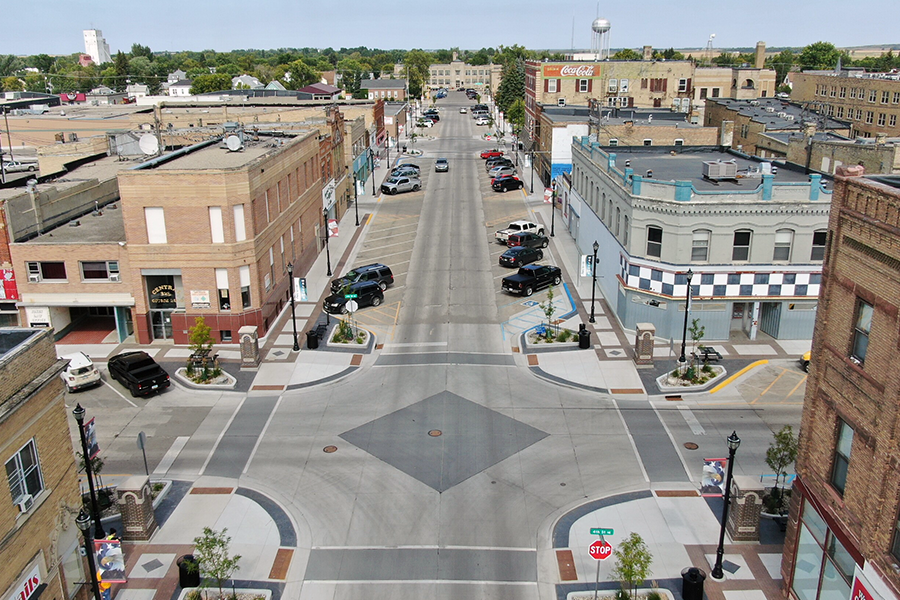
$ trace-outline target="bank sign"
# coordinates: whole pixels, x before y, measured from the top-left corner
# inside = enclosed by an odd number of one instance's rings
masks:
[[[601,73],[600,66],[591,64],[552,64],[543,66],[543,78],[578,78],[583,79],[600,77]]]

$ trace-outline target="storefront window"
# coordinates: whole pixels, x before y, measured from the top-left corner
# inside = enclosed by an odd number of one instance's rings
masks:
[[[856,564],[852,556],[830,529],[808,501],[804,505],[801,517],[799,541],[794,566],[792,589],[800,600],[845,600],[850,597],[850,586]]]
[[[816,600],[818,584],[821,568],[822,559],[824,553],[810,531],[805,525],[800,525],[800,536],[794,568],[794,573],[792,589],[800,600]]]

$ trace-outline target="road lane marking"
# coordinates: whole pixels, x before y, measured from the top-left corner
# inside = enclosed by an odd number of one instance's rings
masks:
[[[730,376],[722,382],[710,390],[708,394],[713,394],[727,386],[743,374],[759,366],[768,364],[768,360],[763,359],[763,360],[756,361],[745,367],[736,373]]]
[[[793,395],[796,390],[807,381],[808,377],[807,375],[804,375],[801,379],[796,385],[788,394],[785,398],[789,398],[792,394]]]
[[[174,441],[153,472],[154,475],[165,475],[174,463],[180,453],[190,438],[190,436],[178,436]]]
[[[680,450],[680,448],[659,412],[656,406],[651,401],[650,405],[671,442],[674,449],[684,469],[684,470],[689,482],[693,480],[687,463]]]
[[[225,425],[222,429],[199,471],[198,476],[202,476],[203,474],[225,434],[236,417],[247,397],[245,395],[238,404]]]
[[[261,431],[257,437],[256,443],[254,445],[245,464],[242,474],[246,475],[256,453],[265,436],[266,432],[280,405],[284,396],[280,395],[267,420]]]
[[[614,398],[612,398],[612,402],[617,414],[619,417],[633,450],[634,454],[646,483],[650,484],[650,480],[639,453],[635,441],[618,405],[618,401]]]
[[[695,435],[705,435],[705,430],[691,410],[687,406],[679,405],[678,409],[685,421],[690,427],[692,431]]]

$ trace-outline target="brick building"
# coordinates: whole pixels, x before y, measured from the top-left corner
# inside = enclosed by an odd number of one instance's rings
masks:
[[[382,99],[386,101],[405,102],[407,82],[405,79],[365,79],[360,82],[360,88],[367,91],[369,100]]]
[[[757,150],[760,157],[774,157],[822,173],[833,174],[842,166],[862,165],[867,173],[876,174],[900,173],[900,138],[887,139],[880,136],[874,139],[859,138],[851,139],[828,132],[819,132],[810,127],[801,132],[771,132],[759,134],[757,138]]]
[[[813,340],[811,368],[807,385],[788,528],[781,571],[789,597],[804,600],[831,598],[871,598],[892,600],[900,596],[900,452],[897,441],[900,414],[897,346],[900,342],[900,252],[897,241],[900,230],[900,176],[837,177],[828,227],[828,245],[823,270],[823,286]],[[838,175],[852,175],[858,168],[841,169]]]
[[[82,541],[73,520],[82,506],[63,393],[64,387],[59,375],[67,362],[57,359],[51,331],[35,329],[2,329],[0,335],[0,446],[7,475],[7,490],[0,505],[0,589],[4,589],[3,597],[24,600],[37,597],[63,599],[77,595],[88,575],[79,552]]]
[[[805,106],[819,114],[850,122],[850,137],[874,138],[879,134],[900,138],[900,76],[896,73],[866,73],[860,70],[846,70],[837,71],[811,71],[794,74],[791,100]]]

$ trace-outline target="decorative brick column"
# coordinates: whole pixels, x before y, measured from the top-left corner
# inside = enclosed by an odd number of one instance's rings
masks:
[[[637,323],[634,350],[635,363],[639,365],[653,366],[653,355],[655,332],[655,326],[651,323]]]
[[[736,542],[741,541],[759,541],[760,517],[762,509],[762,499],[765,489],[763,484],[753,477],[743,476],[734,476],[732,482],[731,501],[726,528],[731,539]]]
[[[260,362],[260,355],[258,341],[258,328],[255,326],[242,326],[238,332],[240,343],[242,364],[241,365],[241,370],[256,370]]]
[[[151,488],[149,476],[131,476],[117,487],[118,503],[124,530],[120,535],[124,541],[148,541],[158,527],[153,509]]]

